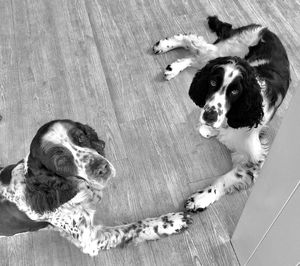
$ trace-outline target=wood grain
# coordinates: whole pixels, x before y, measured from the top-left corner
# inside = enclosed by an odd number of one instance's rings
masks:
[[[4,117],[0,124],[0,163],[5,166],[24,157],[28,151],[31,140],[39,126],[52,119],[68,118],[91,124],[106,142],[108,158],[116,165],[117,176],[107,187],[104,200],[98,211],[97,220],[109,226],[183,209],[183,201],[193,192],[212,182],[213,178],[229,170],[231,166],[230,155],[227,149],[216,141],[202,139],[196,131],[196,123],[199,111],[188,97],[187,92],[195,70],[187,70],[170,82],[162,81],[162,70],[175,59],[185,56],[186,52],[179,50],[155,57],[151,51],[152,45],[161,38],[181,32],[196,32],[211,41],[216,37],[207,29],[206,16],[214,14],[236,25],[244,25],[251,22],[261,23],[278,33],[286,47],[290,58],[293,82],[291,88],[292,93],[300,77],[300,28],[300,8],[298,1],[232,1],[210,0],[202,1],[142,0],[65,0],[14,0],[0,2],[0,16],[2,20],[0,27],[0,114]],[[158,241],[103,252],[95,258],[89,258],[54,232],[41,232],[0,239],[0,265],[137,265],[238,265],[230,243],[230,238],[238,221],[249,193],[248,191],[225,197],[205,212],[194,216],[194,224],[186,233]],[[292,94],[291,92],[271,126],[271,137],[275,133]]]

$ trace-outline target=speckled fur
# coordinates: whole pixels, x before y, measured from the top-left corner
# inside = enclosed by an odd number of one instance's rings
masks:
[[[27,183],[25,181],[28,169],[28,155],[24,160],[17,164],[13,169],[11,173],[11,179],[9,184],[0,183],[0,198],[5,199],[15,204],[21,212],[24,212],[31,220],[48,222],[53,230],[59,231],[61,235],[65,237],[79,248],[85,253],[94,256],[98,254],[99,250],[105,250],[116,247],[121,247],[130,242],[137,243],[148,240],[155,240],[168,235],[179,233],[186,229],[192,221],[189,215],[181,212],[177,213],[171,213],[155,218],[150,218],[133,223],[114,227],[110,227],[94,224],[94,218],[97,204],[101,201],[103,185],[96,184],[95,178],[92,182],[88,182],[89,178],[87,175],[86,179],[73,177],[69,177],[75,179],[78,193],[75,196],[52,211],[47,211],[40,213],[33,210],[26,197],[26,187]]]

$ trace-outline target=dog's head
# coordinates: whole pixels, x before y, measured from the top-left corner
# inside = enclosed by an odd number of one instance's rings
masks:
[[[96,132],[90,126],[69,120],[56,120],[43,125],[38,131],[32,141],[27,161],[26,186],[26,197],[32,208],[36,211],[40,213],[53,210],[76,195],[78,191],[78,182],[84,182],[99,189],[103,189],[109,178],[115,175],[115,170],[111,163],[106,159],[104,154],[105,142],[99,139]]]
[[[263,116],[263,99],[260,91],[261,89],[256,79],[254,68],[250,66],[248,62],[238,57],[221,57],[211,61],[203,68],[197,72],[190,87],[189,94],[194,103],[200,107],[203,108],[200,115],[200,123],[210,126],[217,129],[221,127],[226,121],[229,126],[234,128],[247,127],[254,127],[261,123]]]

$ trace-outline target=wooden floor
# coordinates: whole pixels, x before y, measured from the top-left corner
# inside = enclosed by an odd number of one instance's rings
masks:
[[[170,82],[162,81],[162,70],[167,64],[184,55],[184,51],[175,51],[155,57],[151,52],[152,45],[160,38],[183,32],[192,32],[201,34],[213,42],[215,37],[207,30],[206,17],[210,14],[218,14],[220,18],[238,25],[256,22],[266,25],[280,36],[288,51],[292,72],[292,91],[299,85],[300,71],[300,2],[287,0],[270,1],[250,0],[230,1],[214,0],[64,0],[13,0],[0,2],[0,114],[4,117],[0,124],[0,164],[5,165],[16,162],[27,154],[31,140],[39,126],[52,119],[67,118],[90,124],[107,143],[107,155],[117,168],[117,176],[107,187],[97,220],[109,225],[115,225],[182,209],[184,200],[193,192],[212,181],[212,177],[222,174],[230,169],[230,156],[228,151],[215,140],[206,140],[200,137],[195,128],[199,111],[189,98],[187,93],[194,71],[186,71]],[[83,254],[55,232],[41,232],[0,239],[0,265],[52,266],[57,265],[84,266],[95,265],[239,265],[229,241],[248,197],[248,191],[226,197],[202,213],[194,216],[194,224],[185,233],[158,241],[103,252],[97,257],[91,258]],[[269,132],[274,135],[281,119],[276,117]],[[278,113],[283,114],[284,108]],[[290,98],[289,94],[285,106]]]

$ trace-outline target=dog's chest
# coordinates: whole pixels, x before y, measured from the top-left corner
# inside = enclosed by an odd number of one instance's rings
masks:
[[[248,139],[251,134],[251,130],[248,129],[250,128],[242,128],[236,129],[229,127],[225,127],[227,128],[221,128],[218,135],[217,134],[217,139],[223,144],[230,150],[234,152],[239,152],[245,148],[245,143]]]

